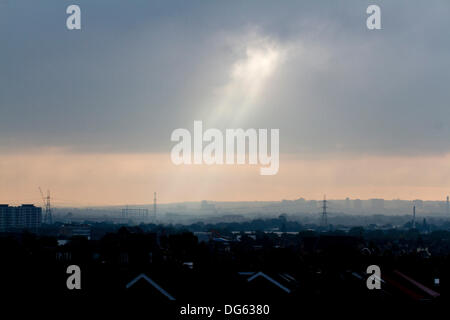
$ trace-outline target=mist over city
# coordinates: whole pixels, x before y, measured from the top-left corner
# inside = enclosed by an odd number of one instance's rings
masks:
[[[401,310],[403,318],[411,306],[433,312],[450,301],[450,59],[450,2],[442,0],[354,0],[212,1],[190,0],[46,0],[0,0],[0,283],[0,293],[34,317],[81,312],[80,316],[124,312],[130,318],[154,316],[158,319],[246,319],[251,316],[266,319],[294,319],[304,315],[302,308],[312,308],[319,319],[329,312],[333,315],[361,316],[357,308]]]

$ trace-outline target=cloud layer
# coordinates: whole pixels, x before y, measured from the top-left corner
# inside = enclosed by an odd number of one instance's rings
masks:
[[[65,9],[71,1],[0,1],[0,67],[0,133],[1,189],[6,194],[32,193],[39,181],[46,181],[72,199],[93,188],[101,191],[101,203],[127,200],[142,201],[155,189],[171,191],[170,201],[180,198],[229,200],[246,199],[274,199],[302,194],[311,195],[328,188],[338,196],[398,195],[408,197],[440,198],[445,191],[446,163],[450,149],[450,91],[448,87],[450,80],[450,3],[446,1],[377,1],[382,11],[382,31],[366,30],[366,8],[372,1],[241,1],[77,1],[82,10],[82,31],[65,30]],[[194,120],[203,120],[205,127],[228,128],[280,128],[281,165],[275,183],[262,182],[252,168],[235,168],[247,181],[234,191],[211,186],[217,174],[225,185],[239,182],[223,175],[233,168],[184,169],[174,168],[167,163],[172,145],[169,134],[176,128],[192,128]],[[197,191],[188,192],[183,183],[195,173],[199,183]],[[64,150],[57,163],[47,158],[49,149]],[[302,169],[308,167],[319,176],[303,176]],[[134,186],[134,193],[121,197]],[[36,161],[25,158],[32,154]],[[175,188],[179,180],[183,187]]]
[[[381,1],[383,31],[368,31],[365,27],[365,1],[327,2],[285,1],[281,6],[270,1],[246,2],[162,1],[143,1],[125,5],[118,1],[101,2],[81,1],[83,28],[81,32],[68,32],[64,27],[66,2],[49,1],[39,5],[34,2],[20,0],[2,5],[0,38],[6,45],[1,52],[2,69],[0,80],[2,116],[0,120],[1,147],[61,146],[84,150],[167,152],[170,148],[169,134],[174,128],[191,126],[194,119],[207,121],[213,113],[218,119],[209,125],[226,127],[232,124],[248,127],[281,128],[283,151],[298,153],[324,151],[405,154],[444,153],[450,150],[448,118],[450,64],[449,60],[450,6],[445,0],[426,3],[419,1]],[[240,116],[238,122],[218,110],[226,110]]]

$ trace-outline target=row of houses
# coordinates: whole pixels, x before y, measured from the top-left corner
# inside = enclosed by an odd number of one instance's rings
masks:
[[[320,281],[317,282],[317,286],[307,286],[290,273],[269,271],[260,271],[256,272],[239,272],[228,279],[228,284],[222,287],[211,287],[217,280],[210,279],[209,287],[206,282],[198,279],[187,290],[188,294],[171,283],[158,276],[154,277],[151,273],[141,273],[133,278],[125,285],[125,289],[131,293],[136,293],[158,299],[176,300],[178,299],[185,300],[203,285],[203,289],[210,297],[218,296],[222,298],[226,296],[242,299],[265,301],[274,301],[296,299],[303,297],[307,299],[317,298],[314,294],[314,289],[320,289]],[[333,291],[329,288],[318,295],[326,298],[331,296],[352,298],[357,300],[394,302],[405,301],[425,301],[432,302],[441,296],[436,290],[425,285],[398,270],[391,270],[380,277],[381,285],[381,290],[369,290],[366,285],[367,276],[363,273],[350,270],[342,275],[342,286],[336,286]],[[225,295],[216,292],[223,291]],[[330,286],[338,283],[329,283]]]

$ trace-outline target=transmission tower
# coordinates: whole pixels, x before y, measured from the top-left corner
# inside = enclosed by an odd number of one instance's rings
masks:
[[[43,222],[47,224],[52,224],[53,222],[51,210],[50,196],[50,192],[51,191],[47,190],[47,196],[44,196],[44,195],[40,187],[39,186],[39,190],[44,203],[45,210]]]
[[[327,217],[327,202],[326,197],[325,195],[323,200],[322,207],[321,222],[321,226],[325,228],[328,226]]]

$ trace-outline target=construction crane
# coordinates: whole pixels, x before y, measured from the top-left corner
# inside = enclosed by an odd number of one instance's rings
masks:
[[[51,210],[50,197],[50,190],[47,190],[47,196],[44,196],[44,193],[43,193],[41,188],[39,186],[39,190],[44,203],[45,210],[43,222],[47,224],[52,224],[53,222]]]

